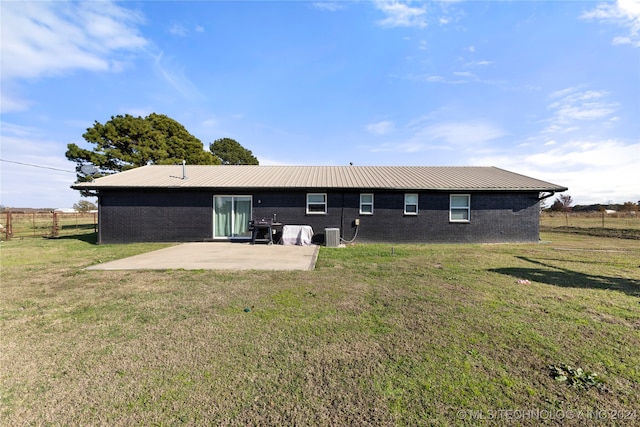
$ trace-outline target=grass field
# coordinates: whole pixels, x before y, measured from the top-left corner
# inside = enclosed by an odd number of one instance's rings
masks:
[[[12,238],[22,238],[33,237],[37,238],[46,237],[70,236],[80,234],[95,233],[97,225],[97,213],[68,213],[58,212],[54,214],[53,212],[26,212],[20,213],[4,211],[0,213],[0,223],[5,227],[0,232],[0,240],[8,240]],[[10,232],[9,239],[7,239],[7,228]]]
[[[598,418],[607,425],[640,424],[640,244],[636,241],[544,232],[541,244],[467,245],[356,245],[341,249],[322,248],[315,271],[300,272],[132,271],[84,271],[86,266],[160,248],[158,244],[94,246],[91,235],[51,239],[14,240],[0,243],[2,270],[0,313],[1,342],[0,425],[431,425],[590,425]],[[555,380],[551,365],[584,369],[564,381]],[[595,372],[603,383],[592,381]]]
[[[557,212],[553,213],[543,212],[540,217],[540,225],[543,227],[565,227],[588,228],[602,228],[617,229],[640,230],[640,215],[629,213],[607,214],[603,214],[599,212],[581,213],[570,213],[566,214]]]

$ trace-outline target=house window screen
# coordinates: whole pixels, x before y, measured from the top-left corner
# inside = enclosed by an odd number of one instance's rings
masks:
[[[470,222],[470,195],[450,195],[450,221],[455,222]]]
[[[404,215],[417,215],[418,211],[418,194],[412,193],[406,193],[404,201]]]
[[[327,210],[327,195],[324,193],[308,193],[307,197],[306,214],[326,214]]]
[[[373,194],[367,193],[362,193],[364,194],[360,194],[360,214],[369,215],[373,214],[374,198]]]

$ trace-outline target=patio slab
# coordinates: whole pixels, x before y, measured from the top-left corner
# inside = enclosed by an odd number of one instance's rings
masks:
[[[319,249],[318,245],[302,246],[268,245],[258,244],[218,242],[197,242],[195,243],[186,243],[118,260],[108,262],[85,268],[89,270],[161,270],[174,269],[197,270],[201,269],[210,270],[310,270],[314,269]]]

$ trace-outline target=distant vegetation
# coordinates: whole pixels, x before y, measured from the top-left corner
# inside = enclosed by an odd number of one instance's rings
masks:
[[[546,206],[543,200],[542,210],[549,212],[588,212],[611,211],[624,213],[625,212],[639,212],[640,201],[636,202],[628,201],[621,204],[609,203],[605,204],[573,205],[572,197],[568,194],[560,194],[550,206]]]
[[[592,212],[597,211],[610,210],[623,213],[628,212],[639,212],[639,204],[629,201],[622,204],[602,204],[580,205],[576,205],[572,207],[572,212]]]
[[[97,210],[97,206],[93,203],[86,200],[81,200],[73,206],[74,210],[78,212],[88,212],[92,211]]]

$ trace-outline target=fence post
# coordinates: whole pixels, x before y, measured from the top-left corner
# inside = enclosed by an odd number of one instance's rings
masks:
[[[51,237],[58,237],[59,233],[59,225],[57,213],[55,212],[56,211],[52,212],[52,230]]]
[[[10,240],[12,237],[12,214],[10,208],[6,213],[7,217],[6,218],[6,223],[5,230],[6,240]]]

